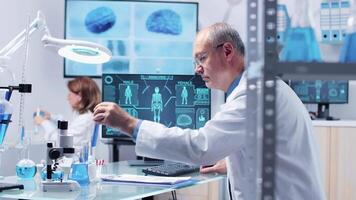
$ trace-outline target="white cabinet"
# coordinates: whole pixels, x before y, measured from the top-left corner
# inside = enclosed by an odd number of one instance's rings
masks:
[[[347,200],[356,200],[356,127],[351,128],[349,127],[344,127],[342,128],[332,128],[331,133],[331,145],[332,153],[331,151],[330,178],[330,186],[333,190],[330,190],[330,199],[340,200],[338,199]]]
[[[321,161],[321,165],[322,169],[321,168],[323,178],[324,186],[326,193],[327,199],[331,199],[329,198],[330,184],[330,154],[331,156],[330,147],[330,137],[331,129],[328,127],[315,127],[314,129],[315,131],[317,144],[319,148],[320,157]]]
[[[327,197],[330,200],[352,200],[356,199],[356,121],[314,121],[314,126],[317,142],[319,147],[323,174],[324,176],[324,181]]]

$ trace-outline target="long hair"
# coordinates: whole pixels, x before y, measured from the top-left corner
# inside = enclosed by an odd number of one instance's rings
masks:
[[[79,77],[72,80],[68,81],[67,86],[70,91],[81,96],[81,101],[80,101],[78,106],[73,109],[79,112],[78,113],[82,114],[88,111],[89,111],[93,112],[94,108],[97,104],[101,102],[101,93],[99,88],[95,81],[94,81],[88,77]]]

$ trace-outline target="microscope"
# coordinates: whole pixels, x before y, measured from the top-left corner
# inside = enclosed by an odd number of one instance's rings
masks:
[[[67,135],[68,121],[58,121],[59,137],[59,147],[54,147],[52,143],[47,143],[46,167],[46,180],[42,181],[41,184],[42,191],[46,192],[49,191],[55,191],[59,192],[68,191],[76,191],[80,189],[80,186],[78,182],[71,180],[62,181],[64,179],[57,180],[53,180],[53,176],[57,169],[58,163],[57,161],[64,156],[71,157],[75,153],[75,149],[73,146],[73,136],[68,134]]]

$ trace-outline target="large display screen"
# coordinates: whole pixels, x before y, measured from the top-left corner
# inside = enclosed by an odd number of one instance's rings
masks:
[[[194,74],[192,54],[193,48],[193,42],[197,31],[198,3],[190,2],[137,1],[113,1],[91,0],[67,0],[65,7],[66,12],[65,19],[65,37],[68,39],[80,39],[99,43],[105,46],[112,51],[113,55],[111,62],[100,65],[96,65],[77,63],[66,59],[64,66],[64,77],[83,76],[101,77],[102,73],[159,74]]]
[[[144,75],[122,74],[103,74],[103,100],[117,103],[129,113],[133,116],[142,119],[158,122],[168,127],[177,126],[183,128],[187,128],[196,129],[204,126],[206,122],[210,119],[210,107],[211,103],[210,90],[205,86],[205,82],[197,75],[156,75],[148,74]],[[104,126],[102,133],[103,138],[110,138],[123,136],[120,132],[112,128]]]

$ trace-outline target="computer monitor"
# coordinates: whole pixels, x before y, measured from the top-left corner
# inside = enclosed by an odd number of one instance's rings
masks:
[[[312,104],[314,103],[318,105],[317,118],[325,118],[329,117],[329,104],[341,104],[348,103],[348,81],[338,81],[334,80],[330,81],[318,80],[313,81],[291,81],[290,83],[291,87],[299,97],[303,103]]]
[[[73,62],[69,60],[65,60],[64,65],[64,76],[69,77],[82,76],[101,77],[102,73],[163,74],[194,74],[192,63],[193,43],[198,27],[198,2],[188,2],[124,0],[117,1],[111,0],[66,0],[65,7],[65,38],[70,39],[81,39],[96,42],[102,44],[112,51],[113,55],[112,60],[107,63],[100,65],[92,65]]]
[[[177,126],[183,128],[197,129],[204,126],[206,122],[210,119],[211,109],[211,96],[210,91],[205,85],[205,83],[199,75],[159,75],[145,74],[141,75],[127,74],[103,74],[103,90],[102,92],[104,101],[115,102],[133,116],[140,119],[158,122],[168,127]],[[103,138],[116,138],[125,136],[117,130],[112,128],[103,126],[102,135]]]

